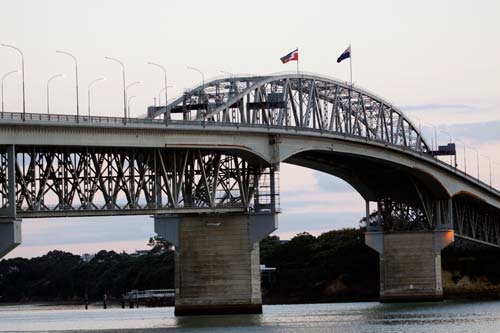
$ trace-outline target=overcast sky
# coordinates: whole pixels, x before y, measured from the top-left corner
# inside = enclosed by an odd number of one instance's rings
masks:
[[[344,81],[349,79],[349,62],[337,64],[336,59],[348,44],[352,44],[353,73],[356,84],[399,106],[422,127],[430,142],[436,128],[439,143],[445,144],[450,136],[460,139],[458,161],[463,164],[463,149],[460,142],[465,142],[468,172],[475,174],[476,149],[480,150],[480,177],[488,181],[489,157],[492,161],[493,182],[500,186],[500,62],[500,0],[456,1],[449,0],[417,1],[386,0],[346,1],[162,1],[66,0],[43,1],[1,0],[0,5],[0,43],[12,44],[25,51],[27,112],[46,112],[46,81],[55,74],[66,74],[51,82],[51,113],[75,114],[74,65],[70,58],[54,51],[63,50],[74,54],[78,60],[80,80],[80,109],[87,113],[87,84],[102,75],[107,79],[96,84],[92,94],[92,115],[122,115],[121,74],[118,64],[105,60],[105,56],[116,57],[125,62],[128,82],[143,81],[142,85],[131,87],[133,116],[143,114],[163,86],[162,75],[157,68],[147,65],[148,60],[163,64],[168,68],[169,94],[172,98],[202,81],[199,74],[185,67],[198,67],[208,79],[226,72],[261,74],[295,70],[295,63],[282,65],[278,58],[298,47],[301,70],[332,76]],[[297,167],[283,165],[280,176],[282,209],[278,235],[287,238],[299,232],[306,231],[316,234],[335,228],[356,227],[364,211],[363,200],[350,186],[332,176]],[[23,221],[23,244],[8,256],[36,256],[52,249],[61,249],[79,253],[108,249],[131,251],[144,248],[148,238],[153,235],[153,222],[147,217],[79,218]],[[21,111],[21,75],[13,74],[5,79],[5,111]],[[0,75],[20,68],[19,56],[12,50],[0,47]]]

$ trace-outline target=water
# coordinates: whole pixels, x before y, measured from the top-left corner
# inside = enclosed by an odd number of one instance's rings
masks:
[[[282,305],[264,306],[264,314],[258,315],[175,317],[172,308],[152,308],[130,309],[113,308],[105,310],[98,308],[92,308],[86,311],[80,307],[14,306],[0,307],[0,332],[74,331],[149,332],[272,332],[280,333],[299,332],[321,333],[326,332],[340,333],[413,332],[431,333],[436,332],[473,332],[496,333],[500,331],[500,301],[482,302],[461,302],[451,301],[442,303],[397,304],[361,303]]]

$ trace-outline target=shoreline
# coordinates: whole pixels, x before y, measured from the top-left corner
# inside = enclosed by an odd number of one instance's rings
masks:
[[[378,302],[380,298],[364,297],[349,297],[322,299],[284,298],[278,297],[274,297],[271,299],[266,299],[263,303],[263,305],[284,305],[307,304],[328,304],[359,303]],[[445,292],[443,301],[500,301],[500,293],[496,292],[462,293],[460,294],[454,293],[447,293]],[[27,302],[5,303],[0,303],[0,308],[13,307],[20,307],[24,306],[29,307],[37,307],[41,308],[70,306],[73,307],[84,307],[85,305],[84,301],[78,301],[47,301]],[[106,306],[114,308],[117,307],[121,308],[121,301],[108,301]],[[87,305],[92,309],[104,307],[103,306],[102,302],[91,302]],[[172,307],[172,305],[166,306],[156,306],[159,307]],[[141,308],[146,308],[146,306],[141,306]],[[416,302],[408,302],[412,304]]]

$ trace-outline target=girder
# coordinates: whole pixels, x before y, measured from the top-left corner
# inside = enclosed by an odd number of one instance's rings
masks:
[[[164,115],[165,122],[181,118],[174,113],[182,113],[182,120],[191,120],[223,123],[246,124],[261,126],[286,127],[332,132],[357,136],[401,146],[421,152],[430,152],[430,148],[420,132],[400,110],[377,96],[360,89],[332,79],[316,75],[291,74],[287,75],[245,77],[234,77],[214,80],[187,92],[163,108],[153,110],[148,116],[154,118]]]
[[[497,210],[493,209],[479,200],[462,195],[454,198],[453,201],[454,227],[455,234],[460,237],[489,245],[500,247],[500,215]]]
[[[275,173],[266,166],[253,164],[235,155],[212,150],[194,149],[147,149],[100,147],[60,147],[16,146],[15,170],[16,190],[16,209],[18,217],[110,215],[152,213],[187,210],[191,211],[232,210],[236,209],[245,210],[266,208],[274,209],[275,197],[276,193],[261,195],[268,181],[266,177]],[[8,157],[6,151],[0,155],[0,210],[5,216],[9,203]]]

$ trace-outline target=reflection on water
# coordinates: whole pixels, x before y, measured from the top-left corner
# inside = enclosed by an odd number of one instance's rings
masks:
[[[85,330],[123,332],[270,332],[282,333],[295,332],[333,333],[370,332],[423,332],[427,333],[440,332],[473,332],[496,333],[500,331],[500,302],[459,302],[400,304],[358,303],[286,305],[264,306],[264,315],[205,316],[185,317],[174,317],[173,308],[109,309],[92,308],[86,311],[80,307],[56,306],[52,307],[42,306],[12,306],[0,307],[0,332],[27,331],[81,331]]]

